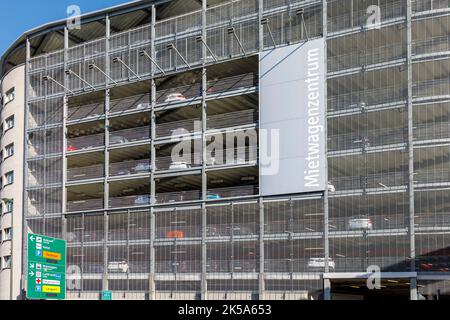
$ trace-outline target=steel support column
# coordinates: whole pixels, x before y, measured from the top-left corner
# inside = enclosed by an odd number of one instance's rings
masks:
[[[325,264],[325,268],[324,272],[328,273],[330,269],[328,262],[330,257],[329,244],[329,191],[327,187],[324,192],[324,248]],[[324,43],[325,46],[324,51],[325,52],[324,59],[324,71],[327,75],[327,39],[328,31],[327,24],[328,20],[327,11],[327,0],[323,0],[322,9],[323,19],[323,36],[325,40]],[[325,170],[324,174],[326,183],[328,184],[328,162],[327,139],[327,105],[325,107],[325,122],[324,133],[326,138],[325,141]],[[331,285],[327,278],[324,282],[324,300],[331,300]],[[325,80],[324,89],[324,98],[325,104],[327,104],[327,84],[327,80]]]
[[[412,2],[411,0],[407,0],[406,4],[407,6],[406,17],[407,31],[407,68],[408,90],[408,133],[408,147],[409,179],[408,183],[409,199],[409,224],[410,246],[410,271],[415,272],[415,260],[416,256],[415,247],[415,230],[414,185],[414,159],[413,130],[414,123],[413,122],[413,106],[412,102],[413,96],[412,58]]]
[[[151,151],[151,179],[150,183],[151,203],[152,207],[150,209],[150,263],[149,286],[149,300],[156,300],[155,271],[155,214],[153,205],[156,199],[155,171],[156,165],[156,150],[154,141],[156,137],[156,116],[155,112],[156,102],[156,84],[154,80],[154,75],[155,71],[153,63],[150,63],[150,69],[152,80],[151,79],[150,95],[151,117],[151,145],[150,143]],[[151,32],[150,56],[154,59],[156,55],[155,46],[156,7],[152,4],[151,13],[151,17],[150,34]]]
[[[207,185],[206,162],[207,142],[206,131],[207,127],[206,123],[207,119],[207,106],[206,102],[207,86],[207,71],[205,66],[207,58],[207,48],[202,44],[203,69],[202,67],[202,201],[203,199],[201,212],[202,214],[202,245],[201,253],[202,257],[201,290],[201,300],[207,300],[207,278],[206,280],[207,272],[206,268],[207,260],[207,250],[206,239],[207,231],[206,233],[207,224],[206,211],[207,211],[205,202],[207,199]],[[203,39],[207,40],[206,23],[207,0],[202,0],[202,35]]]
[[[104,183],[104,208],[106,209],[104,212],[104,228],[105,232],[104,239],[104,271],[102,284],[103,290],[109,290],[108,269],[108,240],[109,218],[107,209],[109,208],[109,181],[108,183],[109,175],[109,129],[110,123],[109,119],[110,107],[110,100],[109,79],[107,76],[105,79],[106,86],[105,93],[105,130],[104,167],[105,174]],[[105,73],[110,76],[110,38],[111,34],[110,19],[109,15],[105,15],[106,34],[105,45]]]
[[[265,260],[265,255],[264,236],[265,232],[264,223],[264,204],[263,199],[264,198],[260,197],[259,202],[259,293],[258,291],[259,296],[259,300],[265,300],[265,270],[264,266]]]

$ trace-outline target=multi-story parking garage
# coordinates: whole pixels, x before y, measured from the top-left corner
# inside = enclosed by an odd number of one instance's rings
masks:
[[[101,290],[112,290],[116,299],[309,299],[393,297],[439,299],[449,296],[450,190],[450,83],[450,0],[362,0],[302,1],[298,0],[178,1],[136,1],[83,16],[81,28],[69,28],[65,21],[51,23],[23,34],[2,58],[2,75],[24,63],[26,84],[24,160],[24,230],[68,240],[68,299],[98,299]],[[326,56],[327,187],[323,192],[294,193],[265,196],[261,190],[261,158],[262,94],[260,69],[263,53],[325,38]],[[246,135],[244,145],[224,143],[223,153],[208,152],[208,142],[214,137],[229,133]],[[374,266],[378,266],[382,277],[380,290],[368,290],[365,282]],[[180,142],[193,148],[188,160],[174,162],[173,155]],[[278,112],[286,112],[280,101]],[[299,90],[298,101],[306,99]],[[24,262],[21,273],[28,272]]]

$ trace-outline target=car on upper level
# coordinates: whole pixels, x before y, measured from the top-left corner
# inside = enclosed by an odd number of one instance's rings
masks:
[[[363,216],[358,216],[360,217],[355,217],[350,219],[348,223],[348,229],[351,230],[372,230],[373,228],[373,223],[371,219]]]
[[[208,193],[207,198],[207,200],[217,200],[221,199],[221,196],[217,193]]]
[[[139,195],[141,196],[137,196],[134,202],[135,205],[145,205],[150,204],[151,200],[151,199],[150,195]]]
[[[129,269],[129,266],[127,262],[125,261],[112,261],[108,263],[108,271],[112,273],[127,273]]]
[[[127,138],[122,136],[116,136],[114,135],[110,137],[110,139],[109,143],[112,144],[120,144],[129,142]]]
[[[325,258],[310,258],[309,262],[308,263],[308,268],[311,269],[324,269],[325,267],[325,262],[326,264]],[[328,265],[330,270],[334,270],[335,268],[335,263],[333,259],[329,257],[328,261]]]
[[[137,173],[143,173],[150,172],[151,168],[151,164],[147,163],[140,163],[135,166],[134,171]]]
[[[187,169],[191,167],[187,162],[172,162],[172,163],[169,168],[169,170],[174,170]]]
[[[178,102],[185,101],[186,99],[186,97],[181,93],[172,93],[167,95],[165,101],[166,103],[173,102]]]
[[[76,148],[76,147],[72,145],[68,145],[67,148],[67,152],[72,152],[78,150],[78,148]]]

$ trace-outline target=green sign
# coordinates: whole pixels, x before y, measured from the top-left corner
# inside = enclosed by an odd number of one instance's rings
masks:
[[[28,234],[27,285],[27,299],[52,300],[64,300],[66,295],[66,241],[34,234]]]
[[[113,300],[113,293],[110,291],[102,291],[102,300]]]

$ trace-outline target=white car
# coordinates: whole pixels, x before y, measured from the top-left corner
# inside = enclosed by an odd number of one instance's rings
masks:
[[[127,262],[125,261],[114,261],[108,263],[108,271],[111,272],[116,272],[127,273],[129,269],[129,266]]]
[[[170,165],[169,170],[173,170],[186,169],[190,168],[190,165],[186,162],[174,162]]]
[[[348,225],[349,230],[372,230],[373,228],[373,224],[371,219],[369,218],[360,217],[356,218],[353,218],[349,220]]]
[[[334,185],[329,182],[327,187],[329,192],[332,193],[336,192],[336,189]]]
[[[308,263],[308,268],[314,269],[318,269],[318,268],[322,269],[325,268],[325,258],[311,258]],[[329,258],[328,262],[329,268],[334,270],[335,268],[335,263],[333,259]]]
[[[170,102],[176,102],[185,101],[186,99],[186,97],[181,93],[174,93],[167,95],[165,102],[167,103]]]

